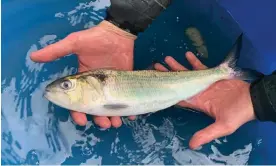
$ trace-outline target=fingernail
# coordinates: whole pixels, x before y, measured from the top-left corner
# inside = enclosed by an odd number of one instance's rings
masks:
[[[192,52],[187,52],[187,56],[193,56],[195,54]]]
[[[76,123],[81,126],[85,126],[86,124],[86,119],[83,117],[79,117],[76,119]]]
[[[166,56],[165,58],[165,62],[167,60],[169,60],[173,58],[170,56]]]

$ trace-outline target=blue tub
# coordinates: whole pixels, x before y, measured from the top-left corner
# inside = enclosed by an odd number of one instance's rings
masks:
[[[14,1],[2,0],[2,120],[2,139],[1,160],[2,164],[158,164],[162,165],[175,164],[276,164],[275,151],[276,125],[272,123],[251,122],[243,126],[232,135],[215,140],[195,151],[188,149],[188,142],[194,133],[212,123],[214,121],[205,115],[175,108],[171,108],[154,114],[139,116],[137,120],[132,122],[125,119],[122,127],[103,130],[99,128],[90,120],[86,127],[80,127],[73,123],[67,110],[55,106],[42,97],[43,90],[47,83],[59,77],[76,72],[77,62],[75,56],[69,56],[51,63],[39,64],[32,62],[29,57],[31,52],[42,48],[63,38],[70,33],[92,27],[100,22],[105,17],[105,10],[109,5],[109,1],[105,0],[94,1],[52,0],[36,1],[20,0]],[[196,51],[184,34],[185,27],[196,26],[203,35],[207,44],[209,57],[200,59],[211,68],[222,61],[227,52],[241,32],[245,33],[244,46],[239,64],[244,67],[249,67],[267,73],[275,70],[276,62],[275,32],[276,24],[272,20],[276,13],[274,9],[275,1],[271,0],[264,0],[262,4],[256,1],[194,0],[192,1],[175,1],[171,7],[160,16],[145,33],[141,34],[135,44],[135,69],[144,69],[156,61],[162,61],[167,54],[173,56],[183,64],[190,67],[184,57],[184,53],[189,50]]]

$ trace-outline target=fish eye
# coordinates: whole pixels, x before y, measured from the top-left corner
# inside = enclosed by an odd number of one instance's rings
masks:
[[[72,88],[72,82],[68,80],[63,81],[60,85],[61,87],[62,88],[65,90],[69,90],[68,89]]]

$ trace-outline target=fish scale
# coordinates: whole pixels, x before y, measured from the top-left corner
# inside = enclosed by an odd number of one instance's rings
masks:
[[[164,104],[167,105],[166,101],[170,101],[174,103],[178,103],[181,99],[185,99],[192,94],[198,92],[197,88],[191,88],[190,82],[196,82],[199,78],[196,76],[192,76],[192,72],[167,72],[145,71],[141,71],[137,72],[126,72],[123,74],[118,74],[117,79],[108,78],[105,89],[109,101],[116,101],[117,103],[124,104],[131,103],[137,107],[139,105],[144,105],[144,107],[148,107],[148,105],[152,103],[156,103],[156,99],[160,105]],[[216,73],[211,69],[206,71],[197,72],[200,78],[203,78],[196,86],[203,88],[203,86],[207,86],[206,87],[216,79],[222,78],[224,73],[219,71],[216,75],[210,73]],[[197,75],[194,72],[193,75]]]
[[[229,53],[221,64],[213,68],[204,70],[190,71],[166,72],[162,72],[153,70],[135,71],[120,71],[103,69],[99,70],[89,71],[61,78],[47,85],[44,95],[51,102],[65,108],[88,114],[100,116],[123,116],[138,115],[165,109],[176,104],[182,100],[186,100],[203,91],[218,80],[227,79],[253,80],[259,78],[254,71],[244,70],[236,66],[237,59],[240,51],[241,41],[241,36],[240,36]]]

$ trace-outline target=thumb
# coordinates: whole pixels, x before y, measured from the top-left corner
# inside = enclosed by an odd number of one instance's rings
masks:
[[[42,49],[32,53],[30,59],[37,62],[47,62],[52,61],[67,55],[73,52],[75,42],[77,39],[77,35],[73,33],[72,33],[62,40],[59,41],[46,47]]]
[[[219,122],[216,122],[203,129],[194,134],[190,141],[189,145],[191,149],[195,149],[199,147],[204,144],[208,143],[215,139],[228,135],[234,132],[235,131],[234,128],[228,127],[225,125]]]

